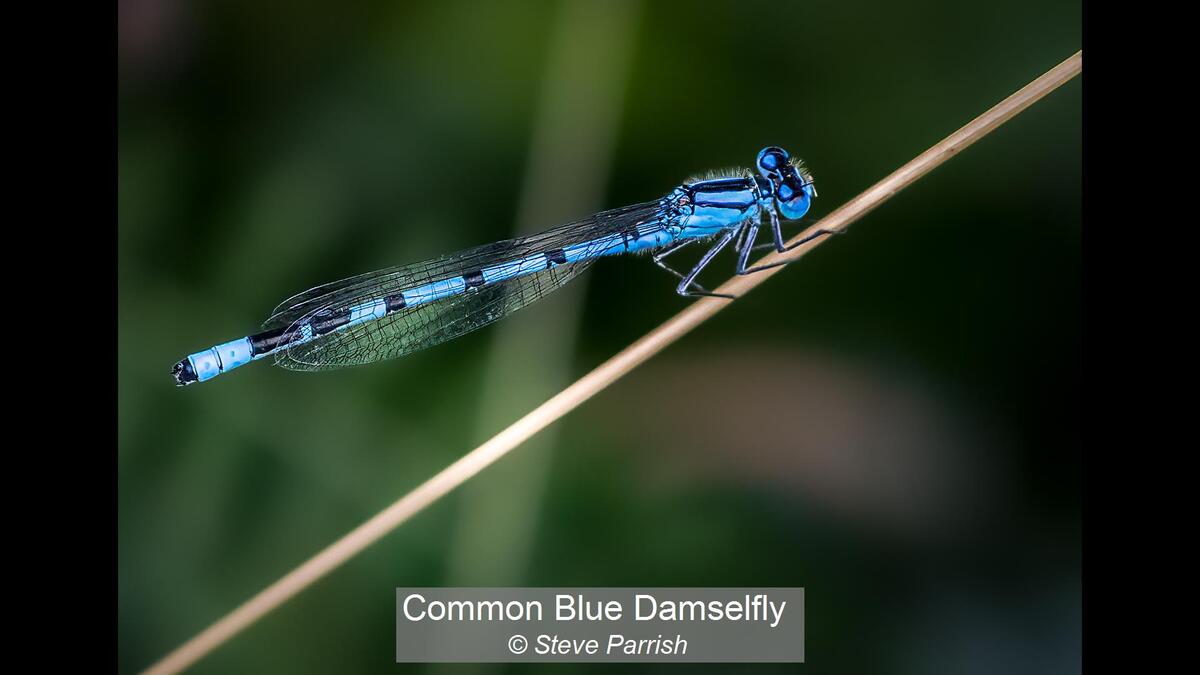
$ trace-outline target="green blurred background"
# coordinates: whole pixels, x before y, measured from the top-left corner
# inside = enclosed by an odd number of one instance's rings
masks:
[[[540,229],[604,208],[657,198],[689,174],[750,163],[761,146],[778,143],[808,161],[820,191],[812,215],[823,215],[1082,46],[1079,2],[558,2],[260,3],[140,0],[119,3],[119,229],[118,670],[137,672],[685,305],[670,278],[644,258],[605,260],[565,290],[497,325],[405,359],[327,374],[299,374],[257,363],[207,384],[176,391],[168,369],[181,356],[252,331],[281,298],[322,282]],[[197,665],[193,672],[524,672],[529,666],[401,666],[394,663],[394,586],[448,585],[617,586],[806,586],[807,665],[752,666],[752,670],[891,673],[1079,671],[1081,638],[1079,397],[1081,200],[1081,81],[1073,81],[754,292]],[[718,285],[734,266],[726,253],[703,278]]]

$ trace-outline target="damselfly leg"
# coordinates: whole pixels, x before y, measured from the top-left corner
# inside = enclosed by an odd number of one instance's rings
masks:
[[[830,234],[841,234],[831,230],[821,230],[812,234],[789,246],[785,244],[783,239],[780,220],[774,210],[767,210],[770,219],[774,243],[754,246],[760,223],[755,221],[743,225],[741,229],[747,230],[739,255],[736,271],[737,275],[745,275],[788,264],[794,261],[786,261],[746,268],[750,251],[773,247],[779,253],[784,253],[820,237]]]
[[[680,295],[686,297],[704,296],[709,297],[719,297],[729,299],[736,299],[735,295],[717,293],[705,291],[697,292],[689,290],[696,277],[711,261],[733,238],[737,234],[737,230],[728,230],[717,242],[714,246],[707,251],[701,259],[683,279],[677,287],[676,292]]]
[[[663,262],[666,257],[700,240],[697,239],[688,239],[670,247],[663,252],[653,255],[652,258],[656,265],[682,280],[686,279],[685,275],[676,270]],[[706,289],[697,282],[692,280],[691,285],[703,293],[709,293]]]

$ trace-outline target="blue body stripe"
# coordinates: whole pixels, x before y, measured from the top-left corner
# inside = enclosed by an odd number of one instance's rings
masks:
[[[355,306],[350,308],[350,317],[348,325],[352,325],[366,321],[381,318],[386,315],[387,311],[386,301],[381,298]]]
[[[488,284],[506,280],[546,269],[547,261],[544,254],[539,253],[522,259],[483,269],[482,274],[484,282]],[[408,297],[408,291],[404,291],[405,296]]]
[[[463,292],[466,288],[466,281],[461,277],[454,278],[438,281],[409,290],[402,291],[409,308],[436,301]]]
[[[577,244],[564,248],[564,253],[568,263],[576,262],[594,257],[606,255],[616,252],[615,247],[621,245],[624,240],[624,236],[620,234],[613,234],[594,240]]]
[[[205,381],[253,360],[251,343],[247,336],[238,340],[231,341],[191,355],[187,357],[199,381]]]

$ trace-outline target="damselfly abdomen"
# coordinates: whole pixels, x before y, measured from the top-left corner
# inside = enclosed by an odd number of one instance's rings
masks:
[[[533,235],[477,247],[427,261],[371,272],[314,288],[280,303],[258,333],[192,354],[174,365],[172,373],[179,386],[204,381],[251,361],[274,355],[276,365],[295,370],[318,370],[357,365],[397,357],[449,340],[503,318],[567,283],[600,257],[635,252],[652,252],[654,262],[681,279],[676,290],[682,296],[733,297],[708,292],[695,278],[725,246],[735,240],[737,274],[750,274],[770,266],[746,267],[764,216],[768,219],[775,249],[782,252],[805,242],[785,246],[779,219],[796,220],[805,215],[816,193],[811,176],[780,147],[767,147],[756,158],[757,171],[725,172],[683,183],[661,199],[604,212]],[[690,245],[711,239],[716,241],[686,275],[665,264],[664,258]]]

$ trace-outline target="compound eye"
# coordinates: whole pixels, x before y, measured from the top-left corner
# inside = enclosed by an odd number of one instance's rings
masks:
[[[776,196],[780,213],[787,219],[794,220],[804,217],[811,205],[811,195],[805,188],[796,175],[785,176],[777,189]]]
[[[788,164],[789,156],[787,152],[778,146],[770,146],[760,151],[756,161],[756,165],[761,175],[766,178],[778,177],[781,169]]]

